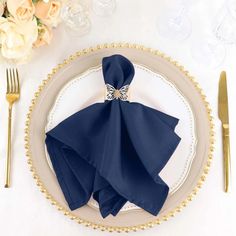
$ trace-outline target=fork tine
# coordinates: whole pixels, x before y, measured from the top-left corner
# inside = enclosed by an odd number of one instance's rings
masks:
[[[13,90],[15,94],[16,92],[16,85],[17,87],[16,80],[16,76],[15,69],[12,69],[13,79],[14,85],[13,89],[15,90]]]
[[[11,92],[10,91],[9,88],[10,84],[9,71],[9,69],[6,69],[6,73],[7,83],[7,93]]]
[[[13,68],[12,70],[12,76],[13,86],[12,90],[14,94],[16,91],[16,86],[15,73]]]
[[[16,93],[16,77],[15,70],[13,67],[12,71],[13,79],[13,93]]]
[[[13,76],[13,72],[11,68],[10,71],[10,82],[11,80],[10,87],[10,93],[13,93],[14,91],[14,85]]]
[[[19,76],[17,68],[15,70],[16,74],[17,84],[17,91],[15,92],[20,93],[20,87]]]

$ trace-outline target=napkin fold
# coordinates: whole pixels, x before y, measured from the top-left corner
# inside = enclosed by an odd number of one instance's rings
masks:
[[[180,141],[180,137],[174,132],[178,119],[162,112],[138,103],[128,101],[128,89],[135,75],[134,67],[128,59],[120,55],[114,55],[109,57],[105,57],[102,62],[104,81],[108,88],[112,87],[112,91],[107,91],[109,95],[103,103],[97,103],[77,112],[60,123],[46,134],[46,144],[48,152],[60,186],[71,210],[79,208],[86,204],[92,196],[98,203],[101,214],[105,219],[109,214],[116,216],[127,201],[131,202],[142,208],[153,215],[157,215],[161,209],[167,197],[169,191],[169,187],[158,175],[170,158],[178,145]]]

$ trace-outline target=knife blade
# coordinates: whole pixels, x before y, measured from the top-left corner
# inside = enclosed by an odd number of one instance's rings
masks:
[[[226,72],[222,70],[220,77],[219,85],[218,98],[218,116],[222,123],[222,129],[223,149],[224,170],[224,188],[225,192],[229,192],[230,178],[230,147],[229,126],[229,115],[228,102],[227,81]]]
[[[218,108],[219,106],[218,112],[219,117],[223,125],[224,124],[229,124],[228,104],[228,98],[227,87],[227,83],[226,72],[224,71],[222,71],[220,76],[219,87]]]

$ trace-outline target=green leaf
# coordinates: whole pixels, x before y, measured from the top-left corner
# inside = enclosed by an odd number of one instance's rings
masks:
[[[36,17],[37,25],[39,26],[43,25],[42,24],[39,18]]]

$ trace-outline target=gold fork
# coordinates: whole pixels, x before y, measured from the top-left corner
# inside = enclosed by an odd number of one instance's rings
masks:
[[[10,186],[10,179],[11,159],[11,133],[12,113],[12,109],[13,105],[20,97],[20,88],[18,70],[16,69],[7,69],[6,72],[7,84],[6,101],[7,99],[9,105],[8,114],[8,137],[7,152],[6,175],[5,184],[5,188],[9,188]]]

